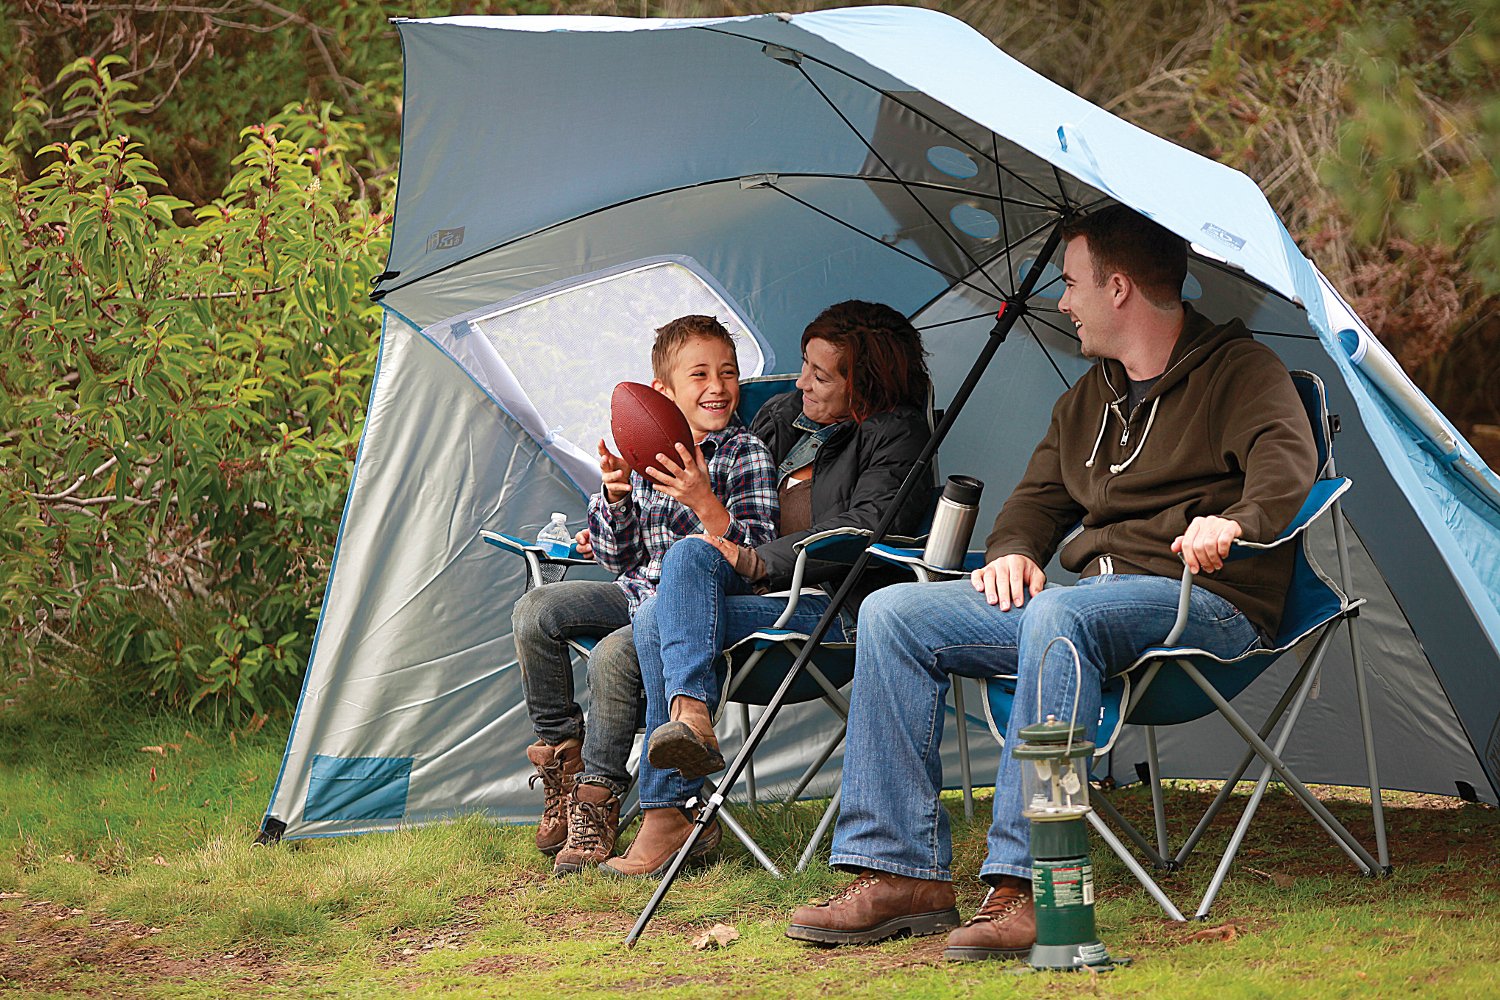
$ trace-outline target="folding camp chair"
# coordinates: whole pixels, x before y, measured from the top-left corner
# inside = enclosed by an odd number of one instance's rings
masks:
[[[1172,871],[1185,863],[1256,757],[1263,761],[1257,783],[1194,916],[1203,920],[1220,890],[1258,808],[1272,773],[1279,777],[1366,876],[1389,872],[1388,852],[1363,663],[1356,621],[1363,600],[1349,598],[1349,563],[1339,500],[1352,484],[1336,475],[1331,444],[1338,422],[1328,414],[1323,383],[1312,372],[1291,373],[1310,420],[1318,450],[1319,477],[1298,515],[1276,540],[1266,543],[1235,542],[1230,559],[1244,558],[1285,545],[1293,546],[1295,566],[1279,632],[1269,646],[1229,660],[1174,644],[1185,628],[1193,574],[1185,569],[1177,619],[1162,645],[1149,649],[1106,684],[1096,739],[1096,760],[1111,752],[1122,721],[1144,727],[1148,760],[1146,779],[1151,787],[1156,844],[1151,844],[1102,794],[1091,797],[1099,811],[1088,814],[1092,826],[1170,917],[1182,921],[1183,915],[1099,815],[1107,816],[1157,869]],[[1290,770],[1280,755],[1315,684],[1323,659],[1341,624],[1348,627],[1369,781],[1378,860],[1367,851]],[[1246,753],[1175,856],[1169,850],[1154,728],[1188,722],[1218,712],[1247,743]],[[1307,643],[1311,649],[1258,731],[1228,703],[1284,654]],[[993,735],[1002,744],[1015,690],[1014,676],[985,680],[985,709]],[[1338,583],[1324,573],[1308,549],[1309,527],[1331,512],[1339,566]],[[884,555],[931,575],[916,552],[895,550]],[[978,566],[983,554],[970,552],[969,563]],[[1274,746],[1265,742],[1280,723]]]

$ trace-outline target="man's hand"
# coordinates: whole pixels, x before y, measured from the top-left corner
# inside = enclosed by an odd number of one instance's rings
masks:
[[[1046,581],[1044,570],[1026,555],[1012,554],[1003,556],[972,572],[971,581],[975,590],[984,593],[988,604],[998,606],[1001,611],[1009,611],[1013,606],[1022,607],[1028,590],[1033,597],[1042,591]]]
[[[623,459],[609,451],[602,437],[598,443],[599,463],[606,503],[615,504],[630,494],[629,469]]]
[[[1194,517],[1183,535],[1178,536],[1171,545],[1172,552],[1179,554],[1188,568],[1194,573],[1213,573],[1221,568],[1230,550],[1232,541],[1242,536],[1243,528],[1238,522],[1218,516]]]
[[[582,558],[592,558],[594,554],[591,542],[591,532],[589,528],[584,528],[577,533],[574,538],[574,545],[578,555]]]

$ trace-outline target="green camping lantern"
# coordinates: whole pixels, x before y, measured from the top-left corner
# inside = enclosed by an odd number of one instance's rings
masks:
[[[1023,815],[1029,820],[1037,938],[1027,962],[1035,969],[1075,970],[1087,966],[1106,971],[1115,965],[1096,935],[1093,879],[1086,825],[1089,792],[1088,769],[1095,746],[1084,739],[1084,728],[1076,724],[1076,702],[1073,722],[1061,722],[1053,715],[1020,731],[1022,743],[1011,750],[1022,766]]]

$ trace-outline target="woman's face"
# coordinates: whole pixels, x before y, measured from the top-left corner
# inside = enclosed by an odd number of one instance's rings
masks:
[[[803,352],[801,372],[796,384],[802,394],[804,415],[817,424],[826,425],[848,419],[852,415],[848,379],[840,373],[842,359],[840,350],[819,337],[808,340]]]

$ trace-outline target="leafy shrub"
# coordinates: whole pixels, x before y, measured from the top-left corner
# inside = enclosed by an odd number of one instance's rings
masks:
[[[305,660],[360,431],[375,358],[378,310],[363,294],[386,254],[385,222],[357,195],[346,155],[360,135],[329,106],[290,105],[270,121],[244,129],[224,196],[196,209],[168,193],[127,123],[131,85],[112,76],[120,57],[77,61],[64,70],[64,110],[77,118],[71,139],[37,150],[40,174],[30,181],[19,170],[21,147],[47,110],[38,100],[21,103],[0,155],[0,297],[7,363],[0,371],[0,496],[0,535],[6,550],[0,601],[19,659],[34,657],[41,642],[116,682],[169,704],[193,706],[212,696],[223,708],[261,712],[285,695]]]

